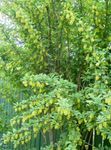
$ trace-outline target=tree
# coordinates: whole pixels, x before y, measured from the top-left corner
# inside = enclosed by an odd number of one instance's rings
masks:
[[[87,136],[93,136],[93,148],[94,146],[94,136],[95,132],[102,135],[104,141],[105,137],[111,142],[110,133],[110,116],[109,114],[110,110],[111,88],[110,90],[111,82],[110,80],[111,76],[111,51],[111,26],[110,28],[111,20],[111,2],[107,0],[102,1],[89,0],[85,1],[79,0],[72,1],[48,0],[40,0],[36,1],[20,0],[7,1],[3,0],[2,7],[2,13],[7,14],[12,21],[14,25],[10,30],[5,27],[2,27],[1,35],[3,33],[3,44],[0,49],[1,53],[1,58],[2,64],[1,69],[8,78],[13,87],[30,89],[30,94],[27,93],[29,98],[20,103],[16,103],[14,107],[17,114],[11,121],[13,131],[12,131],[3,136],[4,143],[13,142],[15,147],[20,144],[28,143],[31,138],[31,133],[37,134],[39,130],[46,132],[58,129],[62,130],[61,133],[65,137],[60,137],[57,143],[53,140],[52,146],[59,149],[78,149],[85,146],[88,142],[92,142],[87,140]],[[22,124],[18,130],[18,124]],[[75,139],[74,138],[75,133],[77,135]]]

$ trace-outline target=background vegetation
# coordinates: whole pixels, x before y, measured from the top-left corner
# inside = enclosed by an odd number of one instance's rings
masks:
[[[12,143],[15,149],[20,145],[27,144],[31,139],[33,134],[36,137],[40,130],[45,135],[43,136],[49,135],[50,144],[43,149],[71,150],[96,149],[100,149],[96,143],[97,133],[101,139],[102,137],[101,148],[105,149],[105,141],[111,143],[111,63],[111,2],[108,0],[76,0],[72,1],[68,0],[10,0],[1,0],[1,13],[10,20],[8,25],[1,23],[0,28],[0,65],[1,81],[4,81],[4,89],[1,84],[0,91],[2,95],[8,102],[12,104],[15,111],[14,115],[10,121],[10,126],[5,127],[4,134],[1,140],[3,144]],[[24,96],[24,100],[20,101],[19,95],[14,96],[12,91],[17,91],[23,91]],[[59,137],[56,139],[56,132],[59,132]],[[1,108],[0,112],[4,112]]]

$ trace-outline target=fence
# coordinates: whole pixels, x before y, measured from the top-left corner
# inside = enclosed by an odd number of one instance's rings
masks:
[[[3,100],[2,95],[0,95],[0,139],[2,138],[3,134],[4,133],[5,133],[7,129],[11,118],[13,118],[14,114],[13,104],[12,104],[4,99]],[[41,130],[35,139],[33,135],[32,134],[32,138],[31,141],[27,144],[23,145],[19,145],[16,149],[17,150],[41,150],[41,147],[43,147],[50,144],[49,135],[49,133],[46,133],[44,136]],[[101,137],[102,136],[96,136],[95,139],[95,144],[98,148],[99,144],[103,145],[104,148],[105,145],[110,146],[107,140],[104,142]],[[0,150],[14,150],[13,145],[13,144],[9,143],[11,144],[6,145],[2,145],[0,146]],[[20,92],[16,93],[14,92],[15,95],[19,93],[19,99],[21,102],[24,98],[24,94],[23,93],[25,92]],[[57,131],[56,133],[56,140],[57,140],[59,136]],[[3,120],[3,125],[2,123]],[[1,139],[0,141],[1,143]]]
[[[14,148],[13,149],[13,144],[4,145],[2,144],[1,143],[1,139],[4,133],[6,133],[6,131],[10,123],[10,119],[13,118],[14,114],[13,104],[12,104],[4,99],[3,100],[2,95],[0,95],[0,145],[1,145],[0,150],[13,150]],[[47,134],[44,136],[41,131],[40,131],[36,138],[32,135],[32,139],[31,140],[28,144],[20,145],[15,149],[17,150],[39,150],[46,145],[49,145],[49,135]],[[21,102],[24,98],[24,96],[23,92],[22,92],[15,93],[14,91],[15,96],[19,93],[19,99]]]

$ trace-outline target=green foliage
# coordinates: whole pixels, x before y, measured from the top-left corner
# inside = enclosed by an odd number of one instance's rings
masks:
[[[99,1],[95,0],[77,0],[73,1],[67,0],[36,0],[14,0],[12,1],[2,0],[1,12],[7,15],[13,24],[13,27],[6,26],[2,24],[0,30],[0,39],[1,43],[0,48],[0,69],[2,80],[8,81],[8,85],[5,83],[4,90],[1,88],[2,95],[6,96],[10,102],[14,103],[15,115],[10,121],[12,127],[11,131],[4,134],[3,139],[4,144],[13,143],[15,148],[19,145],[23,145],[29,142],[34,134],[35,138],[40,130],[44,135],[48,134],[54,136],[54,131],[60,131],[60,136],[57,141],[50,139],[50,145],[44,148],[47,149],[70,150],[83,149],[88,149],[90,144],[95,149],[95,134],[100,134],[104,142],[106,138],[111,144],[111,131],[110,133],[111,118],[110,114],[111,110],[111,25],[111,2],[108,0],[103,0]],[[20,102],[18,96],[13,97],[13,92],[10,92],[11,85],[15,89],[24,89],[24,92],[26,99]]]
[[[23,82],[24,85],[30,86],[33,91],[34,89],[35,96],[31,96],[30,99],[22,101],[21,103],[16,103],[14,107],[14,108],[18,115],[13,118],[10,122],[12,127],[13,127],[13,131],[12,132],[8,132],[8,134],[3,136],[4,144],[8,142],[13,142],[15,147],[19,144],[23,144],[29,142],[31,139],[32,132],[36,138],[38,131],[41,130],[45,133],[50,130],[53,129],[57,129],[55,130],[62,128],[65,124],[69,128],[65,131],[69,134],[69,141],[70,143],[72,139],[73,141],[73,135],[71,138],[71,134],[75,134],[79,133],[74,125],[77,122],[71,123],[74,120],[70,118],[74,117],[73,116],[72,107],[73,107],[73,103],[76,103],[73,98],[72,93],[75,93],[76,89],[76,86],[66,80],[60,79],[59,78],[55,76],[50,76],[52,77],[42,74],[34,76],[35,75],[24,77]],[[77,135],[76,138],[74,146],[77,140],[78,143],[79,139]],[[70,124],[67,124],[69,120]],[[74,133],[72,132],[74,129]],[[19,125],[21,124],[22,126]]]

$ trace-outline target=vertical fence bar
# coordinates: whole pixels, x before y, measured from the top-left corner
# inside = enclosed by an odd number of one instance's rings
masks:
[[[92,150],[94,150],[95,144],[95,129],[93,129],[93,133],[92,146]]]
[[[41,132],[40,130],[39,137],[39,150],[41,149]]]

